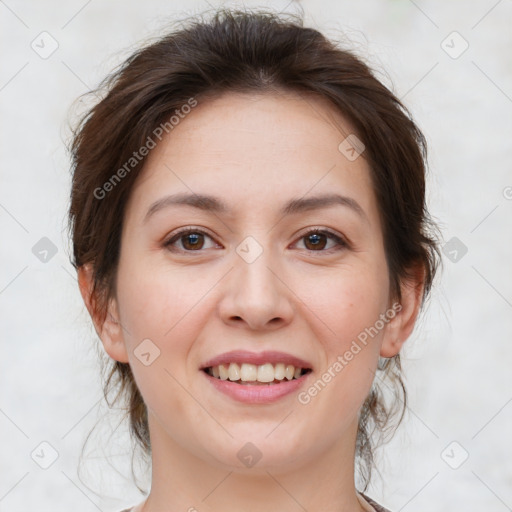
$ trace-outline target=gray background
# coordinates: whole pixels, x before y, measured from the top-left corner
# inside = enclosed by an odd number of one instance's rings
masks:
[[[354,48],[379,70],[379,77],[406,102],[430,142],[429,206],[433,215],[441,223],[445,246],[444,271],[433,292],[429,307],[404,351],[410,402],[407,417],[395,438],[378,455],[382,481],[377,477],[368,493],[394,511],[512,511],[512,376],[512,327],[511,230],[512,206],[511,137],[512,131],[511,0],[487,0],[446,2],[398,0],[353,2],[303,0],[307,23],[336,38],[342,29]],[[0,294],[3,338],[0,365],[0,443],[0,511],[117,511],[143,499],[130,480],[129,441],[119,415],[109,413],[96,429],[86,450],[79,479],[77,471],[81,447],[88,432],[108,411],[102,400],[96,349],[98,341],[82,302],[69,258],[66,222],[70,182],[69,165],[64,143],[69,137],[70,106],[77,97],[93,87],[140,43],[164,31],[170,21],[210,7],[204,2],[150,0],[144,2],[87,0],[26,2],[7,0],[0,2],[2,65],[0,72],[1,154],[0,224],[2,228]],[[296,11],[296,2],[271,2],[276,10]],[[52,463],[52,449],[59,456],[46,470],[39,466]],[[54,245],[55,254],[40,252]],[[247,2],[248,7],[270,4]]]

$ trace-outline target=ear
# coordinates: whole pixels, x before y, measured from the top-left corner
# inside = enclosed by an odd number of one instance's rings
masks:
[[[104,320],[96,308],[96,304],[95,297],[92,296],[93,282],[93,267],[90,263],[78,267],[78,281],[81,294],[87,309],[92,319],[96,331],[102,342],[104,349],[110,357],[117,361],[125,363],[129,361],[123,335],[123,330],[119,319],[117,303],[115,299],[110,299]]]
[[[411,275],[402,281],[400,285],[401,295],[400,304],[393,303],[388,310],[396,313],[394,317],[387,323],[381,347],[380,356],[385,358],[389,358],[398,354],[405,342],[411,334],[413,330],[420,310],[424,285],[425,270],[423,266],[416,266],[411,269]]]

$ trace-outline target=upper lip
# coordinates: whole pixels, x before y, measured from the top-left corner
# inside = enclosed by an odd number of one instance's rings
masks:
[[[236,363],[240,364],[245,363],[257,365],[262,365],[266,363],[276,364],[278,363],[282,363],[305,369],[312,369],[312,365],[308,362],[296,356],[282,352],[276,351],[265,351],[257,353],[243,350],[235,350],[221,354],[203,363],[200,369],[204,369],[222,364]]]

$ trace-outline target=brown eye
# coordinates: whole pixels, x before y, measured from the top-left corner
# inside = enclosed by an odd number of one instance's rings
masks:
[[[190,249],[192,250],[197,249],[201,249],[204,243],[204,235],[200,233],[192,233],[190,234],[182,235],[182,244],[185,249]]]
[[[304,237],[305,241],[306,239],[305,245],[308,249],[315,250],[321,250],[325,247],[327,243],[326,238],[327,238],[325,234],[317,233],[312,233]]]
[[[348,247],[348,244],[340,237],[326,230],[313,230],[301,237],[304,242],[304,246],[308,251],[317,252],[329,252],[331,249],[338,250]],[[333,243],[328,247],[329,242]]]
[[[163,245],[172,251],[193,252],[213,247],[216,244],[212,243],[209,247],[205,247],[206,240],[208,239],[212,240],[211,236],[201,230],[192,228],[187,228],[177,233]]]

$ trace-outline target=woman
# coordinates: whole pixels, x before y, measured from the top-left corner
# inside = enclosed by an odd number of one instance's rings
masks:
[[[382,431],[405,406],[399,356],[430,290],[438,262],[438,249],[425,203],[425,142],[421,133],[397,98],[351,52],[340,49],[315,30],[303,27],[300,21],[262,12],[222,10],[208,20],[199,19],[133,54],[106,83],[106,95],[84,118],[73,139],[73,183],[70,214],[74,264],[78,272],[80,291],[111,364],[105,390],[119,386],[118,397],[126,396],[132,433],[151,461],[152,483],[148,498],[129,511],[333,511],[387,510],[364,494],[371,476],[373,430]],[[379,384],[386,381],[396,392],[385,402]]]

